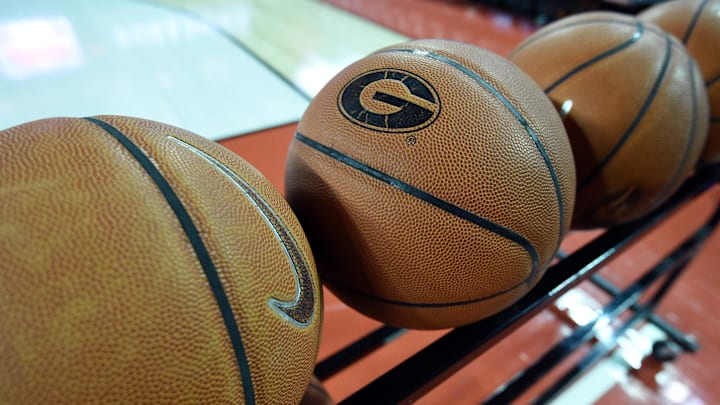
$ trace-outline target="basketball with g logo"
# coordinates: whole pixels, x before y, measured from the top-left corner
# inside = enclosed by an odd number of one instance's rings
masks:
[[[306,232],[316,258],[321,279],[340,298],[358,311],[388,324],[418,329],[445,328],[471,323],[499,311],[521,298],[539,280],[568,228],[573,208],[575,183],[572,153],[561,121],[549,100],[532,80],[506,59],[471,45],[442,40],[419,40],[384,48],[346,67],[321,90],[304,113],[289,151],[286,173],[286,196]]]
[[[321,297],[313,258],[301,227],[282,197],[258,171],[232,152],[204,138],[172,126],[130,117],[101,116],[83,119],[57,118],[37,121],[0,131],[0,358],[0,402],[37,404],[42,403],[298,403],[311,377],[318,346],[321,317]]]

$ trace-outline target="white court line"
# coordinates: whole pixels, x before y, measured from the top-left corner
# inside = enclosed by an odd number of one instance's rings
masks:
[[[642,326],[639,330],[631,329],[618,339],[618,347],[606,358],[599,362],[550,402],[553,405],[587,405],[596,403],[616,385],[626,383],[630,377],[629,374],[630,370],[639,368],[643,358],[651,352],[653,342],[667,339],[667,335],[655,326],[649,323]],[[581,289],[573,289],[568,297],[569,302],[564,305],[580,314],[591,313],[595,314],[601,305]],[[626,390],[629,396],[633,393]],[[565,296],[560,298],[560,304]],[[640,402],[643,398],[637,398]]]
[[[0,129],[38,119],[59,116],[125,115],[154,120],[177,126],[211,139],[217,139],[297,121],[309,102],[251,55],[206,24],[177,12],[133,1],[34,0],[2,0],[0,7]]]

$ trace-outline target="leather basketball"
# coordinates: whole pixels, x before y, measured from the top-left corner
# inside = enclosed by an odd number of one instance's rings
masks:
[[[474,46],[443,40],[419,40],[384,48],[354,63],[330,80],[305,110],[289,150],[286,174],[286,196],[308,235],[323,283],[345,302],[366,315],[392,325],[422,329],[451,327],[470,323],[498,312],[519,299],[539,280],[567,230],[573,209],[575,181],[571,150],[561,122],[551,103],[534,82],[506,59]]]
[[[311,377],[317,352],[321,317],[321,294],[310,250],[301,227],[283,198],[261,174],[232,152],[206,139],[174,127],[146,120],[115,116],[100,116],[86,119],[58,118],[29,122],[0,132],[0,356],[0,402],[37,404],[42,403],[298,403]]]
[[[720,57],[717,52],[720,48],[720,0],[677,0],[660,3],[638,15],[641,20],[654,23],[679,39],[686,47],[689,52],[696,60],[705,82],[710,104],[710,128],[706,144],[701,156],[701,160],[708,163],[715,163],[720,162]]]
[[[518,46],[509,57],[542,87],[559,110],[566,126],[575,159],[578,187],[573,224],[575,228],[606,227],[629,221],[646,214],[666,200],[694,168],[705,142],[708,124],[708,102],[702,75],[681,43],[654,25],[645,23],[636,18],[609,12],[593,12],[562,19],[541,29]]]

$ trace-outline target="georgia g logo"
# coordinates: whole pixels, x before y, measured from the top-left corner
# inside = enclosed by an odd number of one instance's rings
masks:
[[[403,133],[416,131],[431,125],[440,113],[440,101],[436,91],[427,81],[412,73],[395,69],[380,69],[367,72],[350,81],[342,90],[338,98],[338,106],[340,111],[350,122],[368,129],[381,132]]]

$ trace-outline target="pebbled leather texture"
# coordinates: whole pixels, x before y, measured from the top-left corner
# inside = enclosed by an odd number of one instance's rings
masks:
[[[169,185],[191,220],[199,241],[191,242],[189,230],[147,169],[115,138],[95,122],[74,118],[55,118],[31,122],[0,132],[0,341],[0,403],[244,403],[298,403],[310,379],[318,349],[321,314],[321,297],[313,259],[302,229],[287,203],[265,178],[241,158],[213,142],[184,130],[152,121],[118,116],[93,117],[124,134]],[[299,285],[314,298],[304,307],[306,326],[291,323],[269,304],[271,299],[293,303],[298,286],[287,250],[255,202],[231,180],[230,172],[248,184],[247,189],[266,204],[296,244],[299,259],[306,263],[310,282]],[[248,373],[244,373],[218,298],[206,271],[214,271],[238,329]],[[204,245],[209,259],[202,261],[196,243]],[[243,387],[244,379],[252,385],[252,391]]]
[[[385,48],[353,63],[332,79],[314,99],[298,124],[298,134],[290,146],[286,176],[286,196],[308,234],[323,282],[346,303],[363,313],[388,324],[419,329],[444,328],[468,324],[498,312],[523,296],[539,279],[569,225],[574,202],[575,172],[570,147],[563,126],[552,104],[532,80],[504,58],[471,45],[442,40],[418,40]]]
[[[665,201],[694,168],[706,139],[709,113],[706,92],[701,74],[682,44],[652,24],[645,23],[633,17],[611,12],[592,12],[566,18],[545,27],[521,43],[510,56],[511,60],[524,70],[543,88],[559,110],[568,109],[563,118],[573,150],[577,173],[578,190],[573,223],[574,228],[608,227],[635,219],[647,213]]]
[[[658,4],[638,15],[641,20],[654,23],[680,40],[686,47],[688,51],[696,60],[705,82],[709,98],[711,122],[706,144],[700,159],[707,163],[713,163],[720,162],[720,57],[717,52],[720,47],[720,0],[675,0]]]

